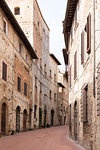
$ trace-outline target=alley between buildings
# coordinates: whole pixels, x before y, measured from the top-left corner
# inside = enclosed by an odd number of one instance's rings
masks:
[[[68,127],[66,126],[61,126],[57,127],[52,127],[50,128],[37,130],[26,132],[21,133],[13,135],[13,136],[4,137],[0,139],[0,150],[85,150],[79,145],[78,145],[71,140],[68,136]]]

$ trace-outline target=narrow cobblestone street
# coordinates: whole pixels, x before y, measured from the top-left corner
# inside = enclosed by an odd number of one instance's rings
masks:
[[[78,145],[68,138],[68,128],[65,126],[62,126],[58,127],[54,127],[47,129],[43,129],[21,133],[13,135],[14,136],[2,137],[0,140],[0,150],[85,150],[79,145]]]

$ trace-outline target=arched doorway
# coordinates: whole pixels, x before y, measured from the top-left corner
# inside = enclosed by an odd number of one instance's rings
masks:
[[[75,100],[74,109],[74,133],[75,139],[77,142],[77,102]]]
[[[54,124],[54,110],[51,110],[51,126],[55,125]]]
[[[28,110],[24,109],[23,116],[23,131],[26,131],[27,127],[26,129],[27,125],[27,111]]]
[[[30,107],[29,112],[29,126],[31,130],[31,126],[32,120],[31,122],[32,116],[32,109]]]
[[[47,115],[47,111],[48,110],[44,109],[44,126],[46,126],[46,121]]]
[[[72,117],[71,110],[71,106],[70,104],[69,116],[69,129],[71,136],[72,134]]]
[[[20,108],[21,107],[17,106],[16,111],[16,132],[20,132]]]
[[[6,135],[6,131],[7,121],[7,107],[6,103],[4,103],[2,104],[1,117],[1,131],[2,135]]]
[[[39,124],[40,128],[42,124],[42,110],[43,109],[39,108]]]
[[[66,115],[64,118],[64,125],[66,125]]]

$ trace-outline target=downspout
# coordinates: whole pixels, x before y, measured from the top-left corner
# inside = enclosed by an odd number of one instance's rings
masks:
[[[94,51],[94,56],[93,69],[93,93],[94,99],[96,94],[95,91],[96,93],[95,88],[95,65],[96,67],[95,63],[95,0],[93,0],[93,13],[94,11],[93,16],[94,14],[93,18],[94,18],[93,20],[94,24],[93,22],[94,28],[94,34],[93,38],[94,36],[93,43],[94,47],[93,45]]]
[[[94,51],[92,52],[94,52],[93,57],[94,55],[93,60],[93,95],[94,99],[93,104],[94,102],[93,106],[93,110],[95,110],[95,101],[96,91],[95,87],[96,89],[96,85],[95,80],[96,82],[95,77],[96,71],[95,70],[96,64],[95,59],[96,61],[95,56],[96,58],[95,53],[95,0],[93,0],[93,28],[94,32],[93,35],[94,33],[93,38],[93,47]],[[91,140],[91,149],[95,149],[94,148],[95,145],[94,145],[96,138],[96,128],[94,128],[94,134],[95,136],[93,138],[93,143]],[[96,117],[93,111],[93,115],[95,119],[96,119],[95,116]],[[96,120],[92,123],[94,124],[95,127],[95,124]]]

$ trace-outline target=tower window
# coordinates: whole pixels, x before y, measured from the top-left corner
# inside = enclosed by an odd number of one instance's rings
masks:
[[[14,14],[16,15],[20,15],[20,8],[19,7],[15,7],[14,10]]]
[[[8,25],[6,20],[4,18],[3,23],[3,30],[7,35],[8,29]]]

